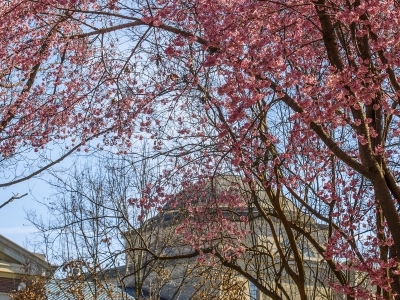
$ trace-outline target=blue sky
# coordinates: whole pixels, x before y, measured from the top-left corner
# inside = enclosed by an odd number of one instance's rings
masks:
[[[50,175],[44,172],[36,178],[33,178],[11,186],[1,190],[0,197],[0,206],[15,194],[23,195],[28,192],[28,195],[20,199],[17,199],[0,209],[0,234],[31,251],[37,250],[31,246],[35,241],[35,234],[36,230],[27,219],[27,212],[32,211],[36,211],[37,216],[43,216],[44,220],[48,219],[47,213],[47,208],[38,202],[50,202],[49,198],[54,192],[51,186],[42,179],[51,178]],[[32,168],[19,164],[16,170],[22,170],[25,176],[31,172],[37,170],[38,165],[44,165],[39,158],[32,153],[27,153],[26,156],[31,162]],[[67,170],[69,166],[77,162],[77,155],[73,154],[54,166],[53,167],[61,172]],[[59,157],[61,153],[58,148],[53,145],[49,145],[49,149],[45,151],[48,159],[55,159]],[[0,178],[0,183],[7,182],[8,177],[4,178]],[[14,174],[15,170],[10,170],[9,173]]]
[[[49,219],[47,208],[38,202],[50,202],[49,197],[54,194],[55,190],[44,180],[53,178],[47,172],[43,172],[36,177],[0,190],[0,206],[15,194],[23,195],[28,192],[28,195],[20,199],[17,199],[0,209],[0,234],[31,251],[36,250],[32,246],[36,238],[34,234],[36,230],[27,219],[27,212],[32,211],[36,211],[36,216],[42,216],[44,220]],[[0,183],[6,182],[13,178],[13,174],[20,174],[19,178],[29,174],[34,171],[36,171],[38,167],[57,159],[66,151],[60,145],[49,143],[47,148],[41,155],[45,154],[46,160],[40,160],[40,156],[33,152],[27,152],[25,157],[29,163],[24,165],[24,161],[22,158],[16,168],[17,171],[10,169],[9,172],[3,172],[0,178]],[[70,167],[85,160],[86,155],[80,156],[78,152],[65,158],[65,159],[51,168],[61,176],[67,172]]]
[[[36,210],[39,215],[46,216],[47,211],[45,207],[39,204],[36,200],[42,201],[46,199],[52,192],[51,188],[43,181],[39,179],[32,179],[25,182],[3,189],[0,199],[0,203],[2,204],[15,194],[21,195],[27,193],[29,194],[21,199],[17,199],[0,209],[0,234],[20,245],[26,247],[32,251],[34,250],[29,244],[34,237],[31,233],[35,232],[35,228],[26,219],[26,211]]]

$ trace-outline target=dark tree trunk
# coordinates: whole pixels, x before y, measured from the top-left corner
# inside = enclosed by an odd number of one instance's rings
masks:
[[[393,299],[398,300],[400,300],[400,275],[399,275],[395,273],[400,272],[400,263],[399,258],[397,254],[396,248],[394,245],[390,247],[389,252],[389,258],[391,258],[395,259],[398,263],[399,264],[395,267],[390,269],[390,276],[393,281],[391,284],[391,287],[394,295],[395,294],[397,295],[393,297]]]

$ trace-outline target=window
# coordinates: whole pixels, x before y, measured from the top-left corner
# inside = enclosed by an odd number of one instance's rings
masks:
[[[250,300],[257,300],[257,292],[258,290],[256,286],[251,282],[249,282],[249,286]]]
[[[164,252],[166,255],[171,255],[169,256],[175,255],[175,250],[171,247],[165,247]]]
[[[311,257],[315,257],[315,255],[313,251],[312,251],[308,245],[303,245],[303,252],[304,256]]]
[[[300,241],[296,241],[297,246],[300,253],[301,254],[305,257],[313,258],[316,257],[316,256],[312,249],[305,243],[300,243]],[[282,246],[286,251],[291,250],[290,244],[288,239],[286,239],[282,242]]]

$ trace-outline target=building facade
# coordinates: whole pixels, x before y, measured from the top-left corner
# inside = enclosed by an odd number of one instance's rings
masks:
[[[46,277],[51,274],[51,268],[43,255],[33,253],[18,245],[1,235],[0,236],[0,300],[10,300],[9,294],[19,289],[24,288],[23,278],[28,278],[33,276]]]

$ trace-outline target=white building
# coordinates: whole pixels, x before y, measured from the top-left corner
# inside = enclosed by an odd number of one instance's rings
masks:
[[[321,254],[321,249],[316,249],[315,245],[320,246],[326,242],[327,227],[318,223],[287,199],[275,193],[271,201],[272,191],[260,189],[256,191],[246,190],[243,183],[236,177],[219,177],[212,185],[205,187],[203,191],[183,191],[177,198],[177,203],[166,205],[159,215],[149,220],[138,230],[127,233],[126,237],[127,265],[130,269],[129,274],[124,280],[125,286],[135,286],[137,281],[134,275],[141,265],[146,265],[147,273],[136,277],[143,281],[139,284],[151,294],[169,299],[248,299],[252,300],[271,299],[299,299],[302,292],[310,299],[343,299],[339,296],[334,295],[328,284],[333,277],[331,270]],[[248,206],[239,209],[221,206],[217,209],[208,208],[210,215],[220,213],[226,220],[237,223],[240,228],[250,232],[239,244],[247,250],[244,254],[224,261],[222,249],[228,239],[234,240],[235,236],[223,236],[203,244],[205,250],[213,248],[220,259],[211,269],[210,264],[199,263],[196,255],[189,257],[193,252],[192,247],[174,232],[186,218],[197,218],[192,207],[206,207],[212,197],[218,198],[221,193],[228,190],[236,192],[247,201]],[[146,251],[138,251],[138,249],[148,249],[162,259],[153,260],[153,256]],[[247,223],[238,221],[244,216],[249,219]],[[258,289],[249,278],[260,284]],[[175,257],[176,259],[164,260],[163,257]],[[188,203],[182,199],[190,199],[189,210]],[[229,293],[241,294],[231,297]],[[349,276],[341,274],[348,281]]]
[[[18,245],[1,235],[0,236],[0,300],[10,300],[9,293],[25,287],[21,279],[35,276],[46,277],[51,274],[51,268],[43,255],[33,253]]]

